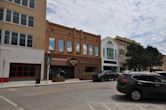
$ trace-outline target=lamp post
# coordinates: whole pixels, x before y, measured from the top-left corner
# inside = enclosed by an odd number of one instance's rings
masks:
[[[47,83],[48,85],[49,77],[50,69],[51,57],[51,52],[52,51],[48,50],[47,55],[48,55],[47,60]]]

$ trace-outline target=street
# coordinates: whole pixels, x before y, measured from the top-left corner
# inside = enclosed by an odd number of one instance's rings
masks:
[[[120,93],[116,90],[116,81],[110,81],[108,82],[90,82],[82,83],[68,84],[56,85],[46,86],[32,87],[12,88],[4,89],[0,89],[0,110],[166,110],[166,100],[154,99],[146,99],[142,101],[136,102],[133,101],[128,98],[124,95]]]

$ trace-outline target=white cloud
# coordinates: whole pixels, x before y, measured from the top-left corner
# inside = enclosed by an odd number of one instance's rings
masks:
[[[124,36],[133,39],[143,44],[144,45],[150,45],[158,47],[161,52],[165,54],[166,54],[166,43],[161,46],[160,45],[164,41],[166,41],[166,13],[165,15],[166,8],[166,4],[165,0],[48,0],[47,13],[47,18],[49,21],[72,27],[76,27],[76,28],[96,34],[100,34],[103,38],[107,36],[117,36],[115,35]]]

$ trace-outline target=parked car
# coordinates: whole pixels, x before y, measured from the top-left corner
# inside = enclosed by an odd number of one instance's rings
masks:
[[[166,77],[166,71],[155,71],[155,73],[157,73],[165,77]]]
[[[131,98],[131,99],[136,101],[140,100],[144,98],[166,98],[166,78],[156,73],[148,73],[142,72],[144,73],[138,72],[136,73],[132,73],[120,76],[117,80],[117,87],[116,87],[118,91],[125,94]]]
[[[111,79],[116,80],[116,79],[118,76],[118,74],[114,72],[113,72],[110,70],[104,70],[106,71],[102,71],[102,72],[98,74],[94,74],[92,77],[92,79],[94,82],[97,81],[101,81],[101,82],[110,80]]]

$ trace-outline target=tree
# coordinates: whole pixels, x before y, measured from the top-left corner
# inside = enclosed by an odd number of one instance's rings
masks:
[[[147,46],[145,49],[145,53],[147,57],[147,60],[146,60],[149,67],[150,67],[150,71],[152,71],[152,67],[155,66],[161,66],[163,62],[162,63],[163,56],[158,50],[158,49],[151,46]]]
[[[153,66],[160,66],[162,63],[162,55],[158,50],[158,49],[151,46],[147,46],[145,49],[143,46],[139,45],[131,44],[133,45],[129,45],[127,48],[127,52],[126,57],[127,55],[126,64],[124,65],[128,66],[129,69],[133,69],[132,68],[136,70],[137,69],[141,70],[140,69],[146,70],[148,66],[149,68],[150,66],[150,70],[151,70]]]

